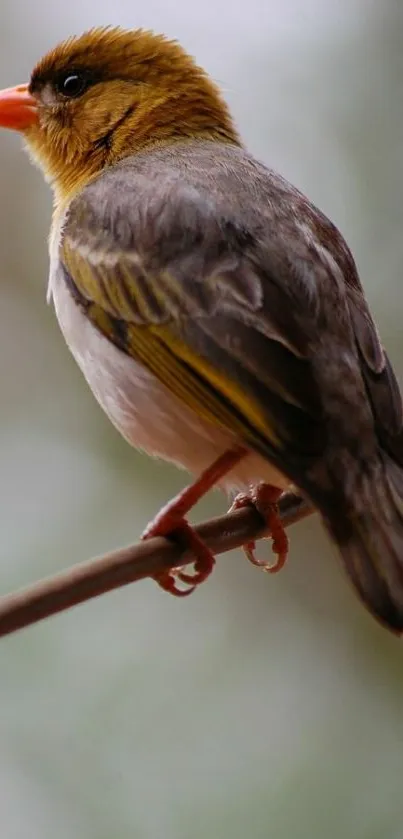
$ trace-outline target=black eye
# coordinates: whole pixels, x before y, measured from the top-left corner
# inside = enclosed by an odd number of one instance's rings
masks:
[[[71,72],[67,72],[60,76],[57,82],[57,89],[59,93],[68,98],[76,98],[83,94],[86,89],[89,85],[89,79],[83,73],[72,71]]]

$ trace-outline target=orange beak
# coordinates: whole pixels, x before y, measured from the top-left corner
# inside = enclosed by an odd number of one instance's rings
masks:
[[[36,123],[38,119],[37,102],[28,90],[27,84],[11,88],[0,90],[0,127],[23,131]]]

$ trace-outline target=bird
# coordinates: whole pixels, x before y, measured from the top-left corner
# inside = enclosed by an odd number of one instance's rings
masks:
[[[339,229],[304,194],[247,150],[219,87],[178,42],[145,29],[94,28],[61,42],[36,64],[29,82],[0,92],[0,126],[21,132],[30,156],[52,187],[54,207],[50,234],[48,296],[68,346],[99,404],[130,445],[187,470],[194,480],[158,514],[143,535],[182,539],[195,555],[193,574],[178,570],[156,575],[157,582],[172,594],[187,595],[210,574],[215,561],[188,522],[188,514],[195,502],[215,485],[237,506],[252,502],[268,519],[276,536],[277,567],[283,564],[289,546],[276,515],[278,498],[294,487],[318,512],[356,592],[372,616],[397,635],[403,630],[403,407],[398,382],[368,306],[353,255]]]

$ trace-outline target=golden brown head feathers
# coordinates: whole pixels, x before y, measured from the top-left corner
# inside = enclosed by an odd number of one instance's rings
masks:
[[[26,131],[26,139],[33,156],[53,183],[59,196],[66,197],[103,168],[147,145],[189,138],[209,138],[231,143],[240,143],[227,107],[217,87],[178,43],[145,30],[125,31],[119,28],[98,28],[61,43],[39,62],[32,73],[29,90],[38,102],[39,123]]]

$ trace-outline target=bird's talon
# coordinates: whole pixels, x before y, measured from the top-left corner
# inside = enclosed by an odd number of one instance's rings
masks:
[[[246,543],[242,546],[245,555],[248,560],[253,564],[259,566],[260,564],[255,555],[256,545],[256,541],[251,541]]]
[[[176,574],[177,579],[178,579],[183,583],[188,585],[192,585],[194,582],[195,588],[198,583],[198,581],[197,580],[195,584],[195,576],[182,571],[177,571]]]
[[[168,572],[154,577],[155,580],[162,589],[173,595],[177,597],[186,597],[193,593],[193,592],[197,586],[192,584],[188,589],[183,589],[179,588],[176,584],[176,577]]]
[[[256,546],[255,541],[250,541],[243,546],[244,553],[249,561],[255,566],[268,573],[276,573],[283,568],[287,560],[289,543],[285,530],[280,519],[277,503],[282,493],[279,489],[263,483],[252,489],[250,493],[239,493],[233,502],[229,512],[248,506],[255,507],[269,527],[271,534],[273,552],[276,556],[276,561],[272,563],[263,562],[257,559],[255,554]]]
[[[212,571],[215,564],[214,556],[187,521],[183,518],[174,517],[171,509],[166,516],[159,514],[147,527],[143,533],[141,539],[145,540],[153,537],[162,536],[176,541],[185,549],[191,552],[194,556],[194,574],[189,574],[183,571],[181,567],[170,569],[170,571],[154,577],[161,588],[177,597],[189,596],[201,583],[205,581]],[[178,587],[177,581],[189,586],[188,590]]]
[[[213,557],[206,557],[203,560],[203,564],[198,559],[194,565],[194,571],[191,575],[179,569],[175,574],[181,582],[197,587],[207,579],[213,569],[215,561]],[[214,562],[210,562],[212,558]]]

